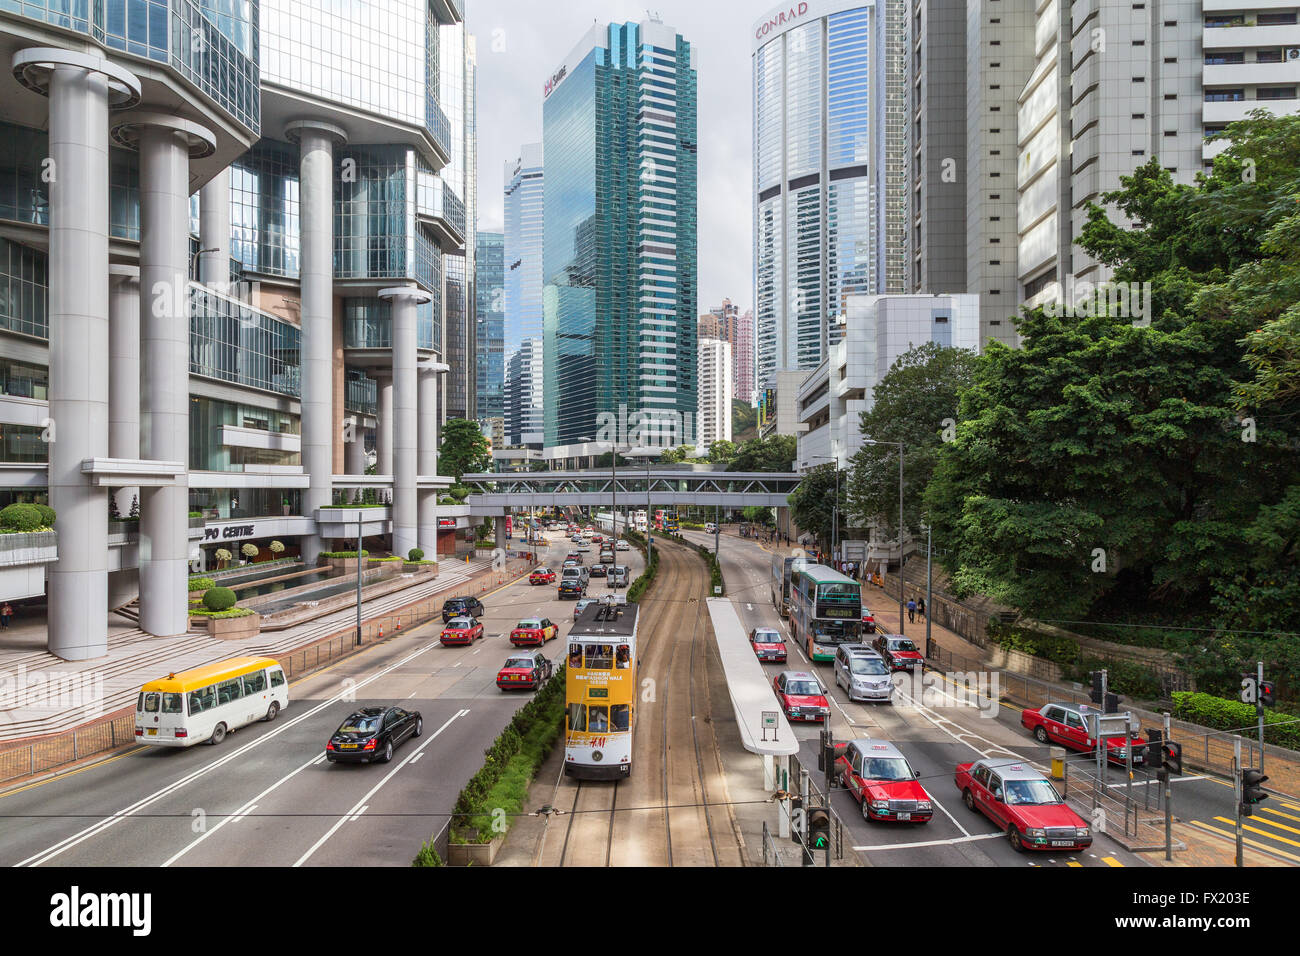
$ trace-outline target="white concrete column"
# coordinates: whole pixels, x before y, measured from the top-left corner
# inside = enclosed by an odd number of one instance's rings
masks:
[[[352,424],[351,432],[353,440],[345,443],[345,465],[346,473],[350,475],[364,475],[368,462],[364,440],[364,431],[361,421],[361,416],[354,413],[348,417]]]
[[[109,420],[108,457],[134,460],[140,457],[140,299],[139,268],[127,265],[110,265],[109,341]],[[119,513],[124,517],[128,517],[132,500],[139,492],[138,487],[123,487],[113,492]]]
[[[138,113],[127,115],[112,133],[121,144],[138,146],[140,173],[140,316],[142,373],[141,412],[142,458],[189,464],[189,175],[191,158],[201,158],[215,151],[215,137],[206,127],[168,114]],[[139,532],[140,628],[158,636],[180,635],[188,631],[188,480],[184,475],[175,483],[142,489]]]
[[[220,292],[228,292],[230,284],[230,250],[231,228],[230,203],[230,168],[226,167],[200,190],[200,253],[198,258],[199,280],[202,284]]]
[[[25,87],[49,97],[49,264],[49,451],[49,502],[56,512],[59,560],[48,567],[48,651],[66,660],[86,660],[107,654],[107,489],[94,486],[81,470],[83,458],[107,456],[109,444],[109,383],[104,361],[109,349],[108,132],[110,107],[134,105],[140,99],[140,82],[129,72],[97,56],[54,48],[28,48],[13,55],[13,74]]]
[[[376,472],[384,476],[393,474],[394,385],[394,375],[390,372],[378,372],[373,375],[377,382],[378,408],[376,435]]]
[[[347,140],[342,128],[314,120],[297,120],[287,125],[286,136],[300,144],[300,170],[301,400],[302,417],[301,428],[302,463],[310,483],[303,496],[304,514],[314,517],[316,509],[332,504],[334,419],[333,400],[333,332],[334,148]],[[323,544],[319,533],[302,538],[302,557],[307,564],[314,564]]]
[[[429,293],[416,287],[396,287],[380,290],[380,297],[392,303],[392,398],[393,518],[392,552],[405,557],[418,543],[418,507],[417,502],[418,446],[417,306],[432,299]]]
[[[418,435],[419,457],[418,470],[420,476],[434,476],[438,474],[439,434],[438,409],[439,375],[450,370],[445,363],[423,362],[419,368]],[[426,559],[437,560],[439,524],[438,517],[438,490],[426,489],[418,493],[419,546],[425,553]]]

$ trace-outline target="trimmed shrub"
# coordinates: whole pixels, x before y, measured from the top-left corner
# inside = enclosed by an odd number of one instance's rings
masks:
[[[336,552],[321,552],[319,556],[328,559],[345,559],[357,557],[357,551],[338,551]],[[368,557],[368,551],[362,550],[360,553],[361,557]]]
[[[1199,692],[1176,692],[1172,695],[1174,704],[1172,716],[1181,720],[1218,730],[1236,730],[1253,731],[1257,724],[1256,708],[1252,705]],[[1265,741],[1292,749],[1300,749],[1300,723],[1294,722],[1297,715],[1265,709]]]
[[[422,561],[424,558],[424,551],[417,547],[409,549],[407,560],[412,563],[416,563]]]
[[[277,555],[282,553],[286,549],[283,543],[277,540],[273,540],[269,545],[269,549],[272,553]]]
[[[56,518],[55,510],[46,505],[40,504],[33,505],[40,514],[42,526],[53,528]]]
[[[260,553],[258,548],[255,544],[247,543],[240,548],[242,554],[249,559],[255,558]]]
[[[6,530],[22,532],[33,532],[45,525],[37,505],[23,503],[13,503],[0,510],[0,527]]]
[[[225,587],[214,587],[207,590],[203,596],[203,604],[207,610],[217,612],[229,610],[236,604],[237,599],[234,591]]]
[[[215,551],[214,556],[217,560],[223,564],[229,562],[233,556],[231,552],[224,548],[220,548]]]
[[[188,586],[188,591],[204,591],[216,587],[216,583],[213,579],[205,577],[193,577],[189,579]]]
[[[253,609],[247,608],[233,608],[221,611],[216,611],[208,610],[197,606],[191,608],[190,613],[194,616],[204,617],[210,619],[224,619],[244,617],[259,613]]]

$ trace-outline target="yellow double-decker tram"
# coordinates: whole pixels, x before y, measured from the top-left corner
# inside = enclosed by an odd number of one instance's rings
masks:
[[[596,602],[584,609],[568,635],[566,679],[567,724],[565,746],[565,775],[592,780],[616,780],[628,777],[631,771],[633,724],[635,710],[638,606],[617,595]]]

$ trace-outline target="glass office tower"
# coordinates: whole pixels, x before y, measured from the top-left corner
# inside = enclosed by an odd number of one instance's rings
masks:
[[[542,144],[535,143],[522,146],[519,158],[505,165],[504,221],[505,303],[504,333],[505,389],[505,442],[508,447],[526,445],[540,447],[543,441],[545,389],[542,362],[543,347],[542,264],[544,181]]]
[[[697,398],[697,141],[696,80],[691,45],[672,28],[656,21],[595,26],[546,83],[544,94],[545,211],[543,268],[544,364],[548,391],[545,406],[545,444],[552,447],[595,439],[600,413],[637,417],[645,442],[692,440]]]
[[[783,6],[757,21],[752,29],[753,67],[755,317],[758,359],[757,388],[773,388],[778,370],[815,368],[838,338],[837,323],[849,294],[902,292],[902,276],[889,267],[887,235],[900,232],[906,197],[887,177],[890,167],[903,161],[903,126],[886,124],[887,104],[899,92],[891,82],[885,23],[888,0],[864,3],[860,0],[810,2]]]
[[[479,420],[504,417],[504,234],[495,232],[478,232],[476,236],[476,267],[475,286],[477,338],[477,411]]]

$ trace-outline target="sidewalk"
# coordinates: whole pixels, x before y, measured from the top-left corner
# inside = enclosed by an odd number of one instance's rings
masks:
[[[110,624],[109,649],[106,656],[87,661],[65,661],[44,650],[44,622],[32,621],[11,629],[0,649],[0,690],[10,697],[45,680],[50,688],[49,704],[0,709],[0,751],[6,753],[37,740],[43,742],[133,707],[140,685],[159,676],[246,654],[284,657],[348,629],[357,620],[354,606],[278,632],[269,632],[242,640],[219,640],[197,632],[166,638],[154,637],[131,625]],[[480,591],[503,581],[518,570],[492,571],[488,561],[460,562],[444,561],[435,579],[363,602],[363,622],[380,620],[391,628],[410,607],[451,589]]]

